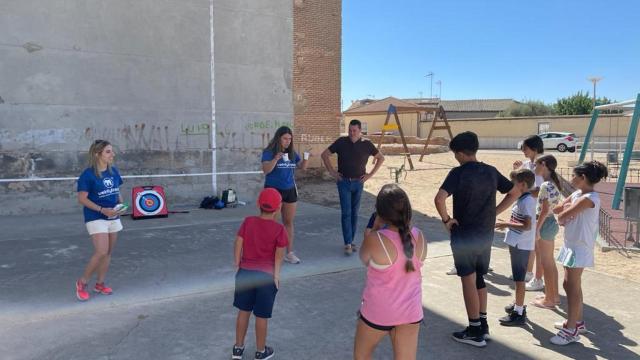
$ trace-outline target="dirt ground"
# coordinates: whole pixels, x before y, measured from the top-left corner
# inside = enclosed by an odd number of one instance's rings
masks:
[[[411,156],[416,170],[402,174],[399,183],[408,194],[411,200],[414,211],[439,219],[433,201],[435,195],[444,179],[452,167],[458,166],[451,153],[426,155],[423,162],[418,161],[419,156]],[[597,248],[595,255],[596,259],[595,270],[601,272],[635,281],[640,282],[640,254],[615,251],[603,252]],[[303,179],[299,182],[300,200],[332,207],[339,208],[339,203],[335,183],[329,178],[320,179],[316,177]],[[375,196],[383,184],[394,182],[394,177],[390,173],[389,167],[399,167],[404,163],[408,169],[409,165],[402,156],[386,156],[385,162],[375,176],[366,183],[361,205],[361,214],[365,215],[373,210]],[[522,152],[516,151],[487,150],[478,152],[478,160],[493,165],[506,176],[511,171],[513,162],[517,160],[523,160]],[[558,159],[559,167],[568,167],[570,161],[577,161],[577,153],[559,153],[555,151],[551,153]],[[556,249],[562,244],[562,230],[556,239]],[[369,163],[368,170],[373,167]],[[506,212],[499,217],[505,217]]]

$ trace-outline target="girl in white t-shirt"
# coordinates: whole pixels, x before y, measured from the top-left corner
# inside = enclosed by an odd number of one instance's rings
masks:
[[[549,340],[555,345],[565,345],[580,340],[579,333],[585,333],[586,329],[583,319],[583,296],[581,286],[581,275],[585,267],[594,267],[594,250],[599,224],[600,201],[599,194],[594,191],[594,185],[609,175],[606,166],[596,160],[576,166],[570,184],[577,190],[555,208],[553,213],[558,214],[558,221],[560,225],[565,227],[564,236],[564,243],[559,255],[558,260],[563,263],[565,270],[563,285],[568,299],[568,317],[567,321],[555,325],[560,331]]]
[[[521,150],[527,159],[525,162],[518,160],[513,163],[513,169],[517,170],[522,168],[530,170],[535,173],[536,165],[536,159],[544,153],[544,145],[542,139],[536,135],[531,135],[524,139],[521,146]],[[525,280],[527,282],[525,288],[528,291],[536,291],[540,290],[544,287],[544,283],[542,279],[543,275],[543,267],[540,258],[537,254],[539,250],[536,244],[536,249],[530,253]],[[530,191],[533,197],[537,199],[540,188],[544,180],[540,175],[536,174],[534,187]],[[533,269],[534,263],[536,267],[534,278]]]

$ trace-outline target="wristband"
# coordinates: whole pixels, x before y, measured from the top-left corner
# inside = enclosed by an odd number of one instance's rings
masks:
[[[444,220],[441,221],[445,224],[446,224],[452,220],[453,219],[449,216],[447,220],[446,221]]]

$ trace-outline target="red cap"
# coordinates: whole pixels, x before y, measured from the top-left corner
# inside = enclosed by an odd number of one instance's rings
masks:
[[[258,202],[260,209],[266,212],[276,212],[281,204],[282,198],[280,194],[276,189],[272,188],[266,188],[259,193]]]

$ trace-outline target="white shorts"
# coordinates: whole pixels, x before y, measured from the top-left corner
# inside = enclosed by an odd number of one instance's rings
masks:
[[[120,219],[110,220],[99,219],[92,221],[86,223],[86,226],[89,233],[91,235],[102,233],[115,233],[121,231],[123,228]]]

